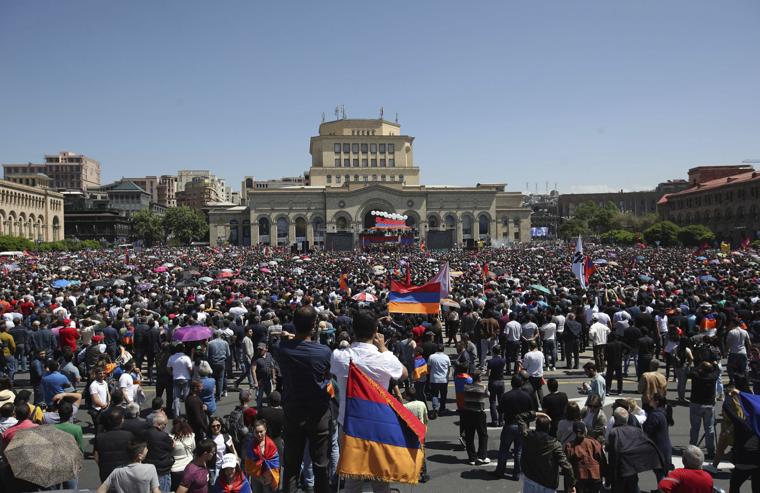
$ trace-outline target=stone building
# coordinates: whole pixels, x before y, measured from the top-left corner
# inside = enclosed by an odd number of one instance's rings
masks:
[[[569,218],[573,216],[576,209],[583,203],[590,202],[603,206],[610,202],[614,203],[621,212],[628,213],[638,216],[657,213],[657,202],[663,195],[689,188],[689,183],[681,178],[659,183],[654,190],[638,191],[624,191],[605,193],[592,193],[560,194],[558,202],[559,215],[563,218]]]
[[[176,207],[177,177],[172,175],[162,175],[160,176],[148,176],[142,177],[122,178],[123,181],[131,181],[151,195],[151,201],[164,207]]]
[[[753,240],[760,238],[760,172],[756,171],[750,166],[742,166],[739,173],[730,174],[738,170],[733,165],[723,172],[717,170],[718,166],[693,168],[689,173],[691,179],[693,170],[710,168],[710,173],[706,176],[721,176],[707,181],[696,182],[688,189],[663,196],[658,203],[658,210],[663,219],[669,220],[681,226],[700,224],[707,226],[721,239],[725,239],[736,243],[747,237]]]
[[[84,155],[63,151],[57,154],[44,156],[45,163],[39,164],[30,163],[24,164],[3,164],[5,180],[14,181],[14,177],[22,175],[27,176],[41,174],[45,175],[50,179],[49,186],[57,191],[68,190],[85,190],[89,187],[99,187],[101,182],[99,162]]]
[[[0,180],[0,234],[25,238],[30,240],[47,242],[62,240],[64,231],[64,218],[63,195],[50,189],[33,187],[4,180]]]
[[[449,248],[457,246],[472,246],[478,243],[498,245],[507,243],[529,241],[530,209],[522,207],[522,193],[505,191],[506,184],[477,184],[473,186],[421,186],[419,169],[413,162],[413,137],[401,134],[399,125],[385,120],[345,119],[320,124],[318,135],[311,138],[310,149],[312,164],[306,175],[308,184],[267,188],[248,187],[244,206],[209,210],[210,243],[262,244],[350,250],[363,245],[389,240],[402,242],[425,241],[429,248]],[[406,215],[407,230],[381,234],[372,229],[374,222],[373,210]]]

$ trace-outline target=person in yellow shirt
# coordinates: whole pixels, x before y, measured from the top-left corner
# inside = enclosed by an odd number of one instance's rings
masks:
[[[16,370],[16,363],[14,355],[16,350],[16,345],[13,336],[8,332],[8,328],[4,321],[0,321],[0,348],[2,348],[2,354],[0,357],[0,373],[7,375],[13,381]]]

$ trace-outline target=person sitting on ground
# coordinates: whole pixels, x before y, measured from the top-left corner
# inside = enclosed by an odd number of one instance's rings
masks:
[[[701,468],[704,461],[704,455],[700,448],[689,444],[684,451],[682,458],[684,467],[669,472],[668,475],[659,481],[658,486],[659,490],[664,493],[711,493],[713,490],[713,477]]]

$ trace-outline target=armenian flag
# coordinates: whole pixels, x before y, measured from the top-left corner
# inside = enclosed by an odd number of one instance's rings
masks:
[[[417,355],[414,361],[413,380],[418,381],[429,373],[427,363],[425,359],[422,355]]]
[[[588,285],[591,276],[596,270],[596,266],[593,262],[589,256],[584,256],[584,274],[585,284]]]
[[[339,289],[344,291],[348,291],[348,286],[347,275],[348,274],[344,273],[340,275],[339,280]]]
[[[406,286],[396,281],[392,281],[391,286],[391,290],[388,297],[388,313],[426,314],[438,314],[440,309],[440,282],[429,282],[420,286]]]
[[[349,366],[346,392],[346,405],[344,423],[344,432],[337,472],[341,476],[358,479],[417,484],[424,459],[424,441],[426,428],[415,416],[384,389],[361,371],[352,361]]]
[[[263,454],[258,444],[252,439],[246,444],[243,465],[244,472],[250,477],[254,477],[271,486],[273,491],[277,491],[280,481],[280,460],[277,447],[270,437],[266,436]]]

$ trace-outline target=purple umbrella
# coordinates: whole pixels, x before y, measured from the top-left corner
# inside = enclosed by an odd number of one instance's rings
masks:
[[[210,328],[205,326],[188,326],[184,327],[181,327],[175,330],[173,334],[173,339],[183,342],[194,342],[209,339],[212,337],[212,332]]]

